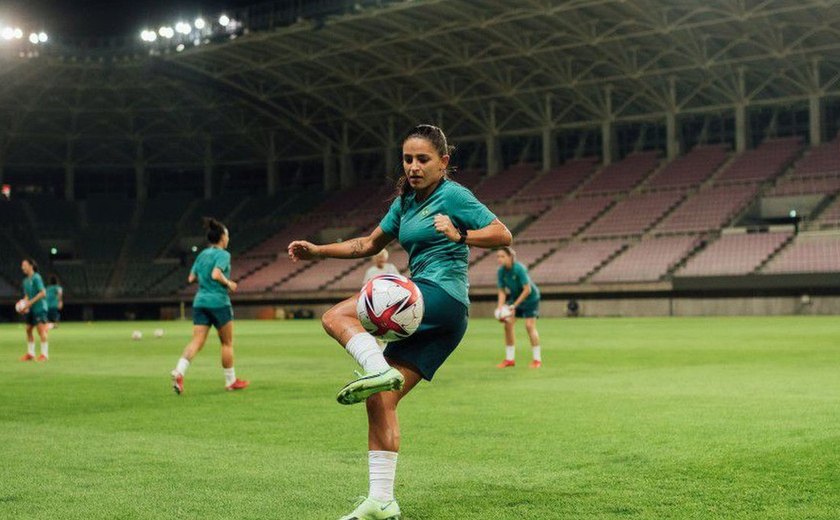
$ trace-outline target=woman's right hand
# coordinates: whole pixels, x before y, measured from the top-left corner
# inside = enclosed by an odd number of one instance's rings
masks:
[[[301,260],[311,260],[320,258],[319,250],[319,246],[307,241],[293,241],[288,246],[288,254],[290,259],[294,262]]]

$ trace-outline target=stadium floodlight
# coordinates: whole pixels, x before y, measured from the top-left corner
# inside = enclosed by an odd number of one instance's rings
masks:
[[[791,209],[793,210],[790,210],[789,215],[791,219],[795,219],[797,216],[797,212],[795,209]]]
[[[38,39],[40,43],[45,43],[48,41],[48,37],[47,33],[43,32],[38,33]]]
[[[58,251],[57,248],[53,247],[50,251],[51,255],[57,255]]]
[[[29,41],[33,44],[38,44],[39,42],[38,35],[35,33],[31,33],[29,36]]]
[[[194,24],[193,24],[196,29],[201,30],[205,28],[206,24],[206,23],[204,19],[199,17],[194,20]]]
[[[151,30],[143,30],[141,33],[141,39],[146,42],[154,42],[157,38],[157,34],[155,31]]]
[[[185,45],[182,43],[180,43],[176,48],[176,52],[181,52],[185,49]]]
[[[185,22],[179,22],[175,24],[175,31],[181,34],[186,35],[190,33],[192,29],[189,23]]]
[[[169,39],[171,39],[174,35],[174,29],[168,26],[164,26],[159,29],[158,34],[162,37]]]
[[[218,21],[221,26],[226,27],[230,24],[231,20],[227,15],[223,14],[219,17]]]
[[[23,35],[23,31],[21,28],[17,27],[15,29],[14,27],[14,32],[13,34],[15,39],[22,39]]]
[[[4,27],[0,33],[0,37],[1,37],[5,40],[10,40],[14,38],[14,29],[10,27]]]

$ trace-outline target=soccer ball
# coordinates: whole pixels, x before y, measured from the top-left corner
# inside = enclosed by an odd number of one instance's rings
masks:
[[[22,313],[24,309],[26,304],[26,300],[24,299],[20,299],[22,300],[17,301],[15,305],[15,309],[17,313]]]
[[[416,285],[403,275],[385,274],[374,277],[365,284],[360,293],[357,304],[357,315],[365,330],[381,340],[388,342],[406,338],[415,332],[422,321],[424,310],[424,303],[422,294]]]
[[[494,314],[495,319],[501,321],[505,321],[513,315],[513,311],[509,305],[503,305],[502,307],[495,309]]]
[[[163,337],[164,333],[164,330],[159,328],[157,329],[155,329],[153,333],[155,338],[159,338]]]
[[[137,330],[136,330],[134,331],[133,331],[131,336],[132,340],[138,341],[136,340],[141,340],[143,336],[141,331]]]

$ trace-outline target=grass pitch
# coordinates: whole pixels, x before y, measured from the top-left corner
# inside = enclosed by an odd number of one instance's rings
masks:
[[[407,520],[433,519],[838,518],[840,514],[840,324],[835,317],[540,320],[545,368],[536,371],[525,368],[530,357],[523,328],[518,330],[518,367],[501,371],[493,367],[503,355],[501,326],[490,320],[473,320],[464,342],[431,384],[422,383],[400,406],[403,445],[397,473],[397,496]],[[16,361],[25,350],[22,325],[0,326],[0,518],[81,519],[334,519],[350,510],[354,498],[367,492],[366,423],[363,405],[345,408],[335,403],[335,393],[352,375],[353,361],[325,336],[317,322],[240,322],[236,324],[237,375],[253,383],[245,392],[225,393],[215,337],[190,367],[183,397],[172,394],[168,376],[189,336],[189,323],[126,323],[64,324],[50,336],[52,360],[46,365]],[[143,341],[130,341],[132,329],[143,329]],[[165,328],[164,339],[151,338],[155,327]]]

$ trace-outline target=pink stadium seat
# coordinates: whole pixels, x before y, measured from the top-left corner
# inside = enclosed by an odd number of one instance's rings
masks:
[[[689,152],[667,164],[648,181],[647,186],[653,188],[664,188],[684,186],[697,186],[710,177],[727,159],[730,146],[722,144],[696,146]]]
[[[675,265],[697,246],[699,239],[694,235],[649,238],[638,243],[622,253],[593,276],[592,282],[630,282],[653,281],[659,280]]]
[[[536,178],[537,174],[537,169],[535,165],[524,163],[515,165],[491,177],[485,177],[484,181],[474,189],[474,193],[479,200],[486,202],[500,201],[509,199],[527,183]]]
[[[775,257],[771,259],[761,272],[769,274],[792,273],[840,273],[840,234],[803,234],[797,236],[793,242]]]
[[[820,194],[831,195],[840,191],[840,176],[838,177],[813,178],[809,177],[794,177],[781,181],[772,189],[768,191],[767,196],[790,196]]]
[[[518,199],[548,199],[559,198],[571,192],[596,170],[600,159],[596,157],[587,157],[570,161],[542,175],[533,182],[525,186],[517,196]]]
[[[724,170],[716,180],[716,184],[729,182],[742,181],[756,182],[771,179],[779,175],[796,157],[802,150],[802,141],[798,136],[789,138],[768,139],[756,148],[743,153],[732,161]]]
[[[649,228],[667,212],[682,200],[684,194],[674,191],[664,191],[638,194],[632,195],[625,199],[620,201],[583,233],[584,237],[599,237],[640,235]]]
[[[703,276],[742,275],[751,273],[786,241],[790,238],[792,232],[773,232],[771,233],[747,233],[725,234],[688,261],[687,265],[677,272],[676,276]]]
[[[840,175],[840,134],[835,139],[827,143],[824,143],[811,149],[795,166],[793,175],[796,177],[805,177],[831,175]]]
[[[581,193],[610,193],[630,190],[645,178],[657,165],[659,161],[658,152],[652,151],[647,151],[630,154],[621,161],[606,166],[587,184],[583,186]]]
[[[584,278],[624,247],[624,242],[619,240],[574,242],[556,251],[545,259],[532,269],[531,274],[532,279],[538,284],[563,284],[576,283]]]
[[[758,186],[754,184],[744,184],[711,188],[697,193],[689,197],[672,213],[665,218],[654,230],[658,233],[691,232],[701,232],[719,229],[723,226],[748,204],[757,192]]]
[[[833,227],[840,224],[840,198],[837,198],[822,211],[816,219],[816,223],[822,227]]]
[[[339,277],[343,274],[353,270],[357,266],[370,264],[367,260],[355,260],[325,259],[315,263],[305,270],[300,272],[283,282],[274,289],[279,292],[288,291],[312,291],[320,289]],[[361,287],[361,281],[360,279],[357,286]]]
[[[488,287],[497,285],[497,274],[499,266],[495,252],[486,256],[471,266],[469,273],[470,281],[471,285],[478,287]],[[531,265],[553,249],[557,244],[541,243],[534,244],[523,244],[514,248],[516,252],[517,256],[516,260],[527,266]]]
[[[526,240],[557,240],[571,237],[611,205],[613,200],[610,196],[597,196],[595,197],[583,197],[564,201],[542,215],[523,231],[513,238],[518,241]]]

